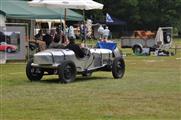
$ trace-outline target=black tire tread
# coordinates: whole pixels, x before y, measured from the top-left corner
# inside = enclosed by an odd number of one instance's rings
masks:
[[[32,75],[30,71],[31,71],[31,66],[32,68],[31,64],[33,63],[33,59],[30,59],[27,64],[26,67],[26,74],[29,80],[32,81],[37,81],[41,80],[42,76],[43,77],[44,72],[41,68],[40,70],[42,72],[36,75]]]
[[[70,61],[66,61],[64,62],[60,65],[59,65],[58,69],[59,81],[62,83],[69,83],[75,80],[76,74],[76,67],[74,63],[75,62]],[[73,72],[74,72],[71,77],[70,79],[66,79],[64,76],[64,70],[66,66],[67,65],[69,65],[67,64],[71,65],[72,69],[73,67]]]
[[[123,58],[122,57],[118,57],[114,59],[112,66],[112,74],[115,79],[122,78],[124,76],[125,70],[125,63]],[[117,72],[117,67],[116,69],[117,63],[120,61],[121,62],[122,72],[123,73],[119,74]]]

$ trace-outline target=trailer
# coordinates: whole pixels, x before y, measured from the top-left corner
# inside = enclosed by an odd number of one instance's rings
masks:
[[[138,36],[130,37],[122,37],[121,40],[121,47],[124,48],[132,48],[134,54],[150,54],[150,52],[157,52],[159,54],[161,52],[165,52],[163,53],[169,54],[168,50],[171,48],[172,42],[173,41],[172,34],[172,27],[159,27],[157,31],[155,36],[151,38],[152,37],[136,37]]]

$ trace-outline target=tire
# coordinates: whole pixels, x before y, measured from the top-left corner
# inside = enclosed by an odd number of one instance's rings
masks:
[[[163,33],[164,35],[164,41],[167,45],[168,44],[171,42],[171,35],[169,33],[165,32]]]
[[[58,67],[58,71],[59,79],[61,83],[69,83],[75,80],[76,74],[76,68],[75,64],[71,61],[66,61],[64,62]]]
[[[12,52],[12,49],[11,48],[7,48],[7,52],[10,53]]]
[[[125,63],[122,57],[118,57],[114,59],[112,66],[112,74],[115,79],[122,78],[124,76],[125,70]]]
[[[40,81],[44,74],[44,72],[41,68],[37,68],[30,65],[33,63],[33,59],[32,59],[28,61],[26,68],[26,74],[29,80],[32,81]]]
[[[133,53],[136,54],[141,54],[143,50],[142,49],[140,46],[137,45],[133,47]]]

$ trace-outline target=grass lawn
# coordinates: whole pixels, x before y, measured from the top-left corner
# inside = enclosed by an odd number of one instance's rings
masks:
[[[41,82],[31,82],[27,80],[25,73],[25,63],[9,63],[4,65],[0,65],[0,76],[1,104],[0,119],[3,120],[180,120],[181,118],[181,51],[179,51],[176,56],[169,57],[143,56],[125,56],[126,66],[126,72],[124,78],[120,80],[114,80],[112,76],[111,72],[99,72],[93,73],[92,77],[88,78],[83,78],[79,75],[73,83],[67,84],[59,84],[57,80],[57,76],[45,76]],[[176,41],[180,46],[180,42]]]

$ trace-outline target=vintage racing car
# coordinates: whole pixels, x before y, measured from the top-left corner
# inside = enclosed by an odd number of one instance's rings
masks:
[[[117,47],[113,50],[98,48],[82,48],[82,49],[86,54],[87,55],[83,58],[79,58],[75,55],[74,51],[67,49],[48,49],[38,53],[34,54],[33,58],[28,61],[26,68],[26,74],[29,80],[33,81],[37,81],[42,79],[43,75],[53,75],[55,74],[59,76],[59,81],[62,83],[67,83],[72,82],[75,78],[77,73],[78,74],[82,74],[82,76],[89,76],[95,71],[101,70],[112,71],[112,74],[115,79],[122,78],[124,74],[125,70],[125,63],[123,58],[118,49]]]

